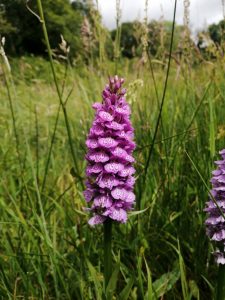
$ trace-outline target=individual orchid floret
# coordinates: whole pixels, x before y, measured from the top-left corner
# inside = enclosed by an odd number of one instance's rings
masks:
[[[87,164],[86,173],[87,177],[86,188],[84,192],[84,196],[87,202],[91,203],[91,208],[89,210],[93,215],[89,221],[90,226],[102,223],[109,219],[122,223],[127,222],[127,212],[133,209],[135,198],[133,191],[135,180],[134,175],[135,171],[133,164],[135,160],[133,157],[133,151],[135,148],[135,144],[133,140],[134,136],[134,130],[130,121],[130,108],[126,101],[125,96],[126,90],[122,89],[123,79],[116,76],[109,79],[109,83],[102,92],[102,103],[96,103],[92,106],[96,112],[94,120],[86,141],[88,152],[86,156]]]
[[[225,243],[225,149],[224,149],[218,153],[220,153],[222,157],[222,160],[216,161],[217,169],[212,172],[213,176],[211,180],[212,186],[211,194],[209,200],[206,204],[206,208],[204,210],[209,214],[205,222],[206,226],[206,230],[207,234],[211,240],[215,242],[215,243],[218,248],[214,254],[217,264],[225,264],[225,257],[224,253]]]

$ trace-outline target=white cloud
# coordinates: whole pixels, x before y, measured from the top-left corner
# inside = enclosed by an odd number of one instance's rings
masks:
[[[212,23],[220,21],[223,17],[222,0],[190,0],[190,25],[193,32],[204,27]],[[148,20],[159,19],[162,15],[165,20],[172,20],[173,16],[174,0],[149,0],[148,15]],[[144,15],[145,0],[121,0],[122,17],[122,21],[132,21],[136,19],[143,19]],[[103,22],[107,27],[111,29],[116,27],[116,0],[98,0],[100,10],[102,14],[103,18]],[[177,5],[176,22],[179,24],[183,24],[183,0],[178,0]]]

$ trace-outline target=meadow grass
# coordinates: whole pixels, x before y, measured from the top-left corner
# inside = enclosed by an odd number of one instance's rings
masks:
[[[86,205],[82,194],[85,177],[85,140],[93,118],[92,103],[101,101],[101,93],[109,74],[114,75],[115,63],[106,60],[89,66],[79,65],[72,67],[65,63],[53,62],[58,87],[57,91],[49,62],[42,58],[24,57],[19,59],[10,59],[11,73],[2,65],[0,96],[2,100],[0,116],[0,168],[1,172],[0,189],[1,238],[0,243],[0,299],[103,299],[103,250],[102,246],[103,232],[102,227],[90,228],[87,223],[89,217],[83,209]],[[143,65],[138,64],[137,59],[129,60],[116,57],[116,72],[126,79],[127,97],[132,109],[132,118],[137,146],[135,153],[137,174],[135,210],[144,212],[131,215],[126,225],[113,225],[113,274],[107,292],[107,299],[174,299],[212,299],[216,278],[216,269],[211,252],[213,248],[205,234],[203,207],[208,198],[208,192],[202,179],[208,182],[218,150],[224,147],[225,132],[223,107],[225,90],[223,62],[219,57],[212,61],[204,61],[190,67],[182,60],[179,65],[172,59],[161,117],[159,121],[160,103],[163,95],[167,64],[154,60]]]
[[[113,249],[114,265],[119,265],[117,286],[114,292],[115,299],[156,299],[165,294],[166,299],[210,299],[215,282],[215,268],[211,253],[212,249],[205,234],[203,206],[208,197],[206,189],[194,166],[208,183],[216,150],[222,148],[224,139],[221,129],[223,125],[224,115],[221,108],[224,100],[224,90],[223,71],[220,62],[206,63],[191,69],[191,76],[185,77],[185,69],[177,76],[177,65],[172,63],[161,123],[157,135],[145,181],[143,175],[159,110],[153,82],[148,66],[142,67],[140,77],[135,68],[135,61],[124,61],[120,65],[118,72],[126,78],[126,88],[133,88],[132,96],[128,97],[132,107],[132,117],[137,145],[135,153],[137,173],[136,194],[136,210],[146,209],[142,214],[131,216],[126,225],[115,225],[113,231]],[[44,188],[42,189],[46,163],[59,105],[47,61],[26,57],[19,61],[11,60],[13,82],[8,74],[8,92],[2,78],[1,97],[2,101],[1,116],[1,163],[0,205],[1,217],[0,294],[2,299],[101,299],[103,279],[102,272],[102,261],[103,257],[102,240],[103,232],[101,226],[92,229],[87,224],[88,216],[82,210],[86,205],[83,198],[81,182],[75,174],[62,111],[60,113]],[[93,117],[91,103],[102,100],[100,94],[107,77],[103,72],[85,68],[76,69],[70,68],[67,76],[63,96],[65,100],[70,93],[66,106],[72,135],[72,142],[77,162],[76,171],[84,180],[84,171],[85,139]],[[157,91],[161,96],[165,75],[164,69],[154,64],[154,72]],[[12,113],[8,99],[10,93],[12,102],[18,141],[16,141],[13,126]],[[60,78],[59,82],[63,82],[64,66],[58,65],[57,73]],[[141,79],[144,85],[138,84],[134,89],[136,79]],[[195,165],[189,159],[186,151]]]

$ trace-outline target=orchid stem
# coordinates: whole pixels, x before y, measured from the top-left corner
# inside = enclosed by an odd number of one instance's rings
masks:
[[[112,272],[112,220],[109,219],[104,222],[104,274],[105,292],[108,285]]]
[[[220,264],[219,266],[218,273],[217,289],[216,300],[225,300],[225,265]]]

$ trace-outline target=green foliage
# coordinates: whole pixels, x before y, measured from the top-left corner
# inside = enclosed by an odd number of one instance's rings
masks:
[[[2,36],[7,35],[13,32],[14,30],[15,32],[15,29],[9,21],[8,22],[5,16],[5,11],[3,10],[1,11],[0,9],[0,33]]]
[[[6,32],[6,38],[8,42],[7,49],[8,53],[21,54],[28,53],[39,54],[46,55],[46,47],[42,37],[41,24],[37,17],[33,13],[37,13],[37,6],[35,0],[30,0],[27,4],[30,10],[26,6],[26,0],[3,0],[0,2],[4,5],[5,11],[5,17],[7,21],[15,30]],[[80,30],[82,19],[82,14],[80,10],[75,10],[72,6],[69,0],[45,0],[43,3],[50,42],[53,49],[57,47],[60,41],[60,34],[62,34],[70,46],[72,56],[76,55],[81,52]]]
[[[85,138],[93,116],[91,103],[98,101],[106,76],[98,70],[100,75],[96,76],[96,69],[68,69],[63,96],[64,101],[73,89],[66,105],[78,166],[73,178],[69,172],[73,165],[63,117],[60,112],[46,185],[41,193],[41,189],[47,156],[49,149],[58,108],[56,94],[52,87],[49,64],[43,59],[30,57],[10,60],[16,91],[10,86],[19,141],[18,149],[23,165],[23,176],[21,174],[6,87],[0,90],[3,101],[0,116],[0,153],[1,157],[0,168],[2,175],[0,185],[1,240],[1,257],[0,294],[9,298],[13,295],[27,297],[65,299],[101,299],[103,291],[102,258],[102,226],[94,229],[88,227],[86,213],[81,209],[86,205],[83,198],[81,186],[76,177],[76,171],[84,178]],[[224,86],[222,65],[219,61],[210,66],[206,64],[192,69],[192,76],[187,83],[186,78],[181,75],[174,79],[177,75],[177,64],[172,64],[171,73],[163,115],[163,126],[159,130],[146,182],[145,193],[142,173],[146,162],[149,146],[152,142],[151,132],[155,125],[158,113],[158,106],[153,83],[147,66],[142,68],[143,85],[136,90],[136,101],[132,102],[132,115],[138,148],[135,153],[138,169],[136,188],[137,201],[143,213],[130,215],[128,225],[114,226],[113,237],[113,254],[121,253],[119,274],[117,267],[109,293],[113,292],[115,299],[140,299],[150,294],[153,300],[156,294],[169,299],[180,299],[182,293],[205,299],[212,299],[211,287],[215,285],[215,268],[211,254],[212,250],[205,235],[203,209],[208,192],[195,168],[199,169],[207,183],[212,167],[212,134],[208,120],[214,122],[215,149],[220,149],[223,145],[225,135],[216,136],[224,122],[224,115],[220,108],[223,102]],[[135,59],[131,65],[122,59],[119,73],[125,75],[128,86],[138,79],[138,74],[135,70]],[[154,73],[157,80],[157,89],[160,94],[164,71],[154,65]],[[65,65],[54,63],[59,83],[63,85]],[[112,66],[109,61],[106,66],[111,73]],[[187,158],[186,149],[195,165]],[[211,118],[212,104],[215,117]],[[181,247],[177,250],[177,237]],[[180,263],[177,270],[177,259]],[[117,266],[114,260],[114,271]],[[209,85],[209,77],[213,81]]]
[[[144,24],[136,21],[137,22],[130,22],[122,23],[121,28],[121,35],[120,44],[122,55],[125,57],[131,58],[137,56],[141,56],[142,52],[143,44]],[[147,40],[149,51],[153,56],[158,58],[162,58],[164,53],[169,51],[169,48],[171,37],[172,22],[168,21],[161,22],[157,21],[151,21],[148,25],[148,35]],[[178,46],[182,48],[181,42],[182,38],[182,34],[184,30],[184,27],[180,25],[176,25],[174,35],[173,51],[178,50]],[[111,33],[112,40],[115,41],[116,35],[116,30],[113,30]]]
[[[126,57],[131,58],[135,56],[135,51],[138,45],[138,43],[134,35],[134,24],[130,22],[125,22],[127,23],[123,23],[121,29],[121,35],[120,44],[122,55]],[[116,30],[114,30],[111,32],[111,36],[114,41],[115,41],[116,37]]]
[[[48,0],[44,0],[43,5],[51,48],[56,49],[61,41],[60,35],[62,35],[70,47],[70,58],[81,58],[85,57],[87,64],[92,64],[99,61],[102,67],[107,57],[113,59],[113,41],[115,47],[116,39],[116,30],[111,31],[111,39],[109,32],[102,24],[100,15],[92,1]],[[1,0],[0,5],[0,35],[6,35],[6,49],[8,54],[19,55],[29,54],[40,55],[46,55],[46,46],[43,40],[40,21],[38,17],[36,0]],[[119,29],[121,54],[125,58],[142,57],[145,25],[140,22],[136,21],[123,23]],[[163,61],[166,57],[169,48],[172,23],[169,21],[151,21],[147,26],[148,33],[147,42],[149,50],[152,56]],[[188,45],[184,38],[184,27],[176,24],[174,35],[173,52],[185,52],[189,46],[193,46],[193,41],[189,38]],[[216,24],[210,25],[208,29],[209,34],[212,40],[219,46],[224,39],[224,20]],[[81,30],[84,23],[85,16],[90,24],[90,31],[86,32]],[[200,46],[204,44],[201,33],[199,36],[198,47],[205,55],[205,50]]]
[[[85,179],[85,141],[93,116],[92,103],[100,100],[100,94],[109,74],[113,74],[115,65],[100,53],[91,67],[81,64],[75,69],[71,67],[68,60],[63,65],[56,60],[53,64],[59,89],[57,96],[50,66],[45,59],[33,56],[10,59],[12,73],[8,71],[5,65],[6,60],[1,58],[1,82],[0,97],[2,101],[0,113],[0,213],[1,217],[0,264],[0,296],[4,299],[80,299],[85,300],[104,299],[103,270],[103,231],[101,225],[91,229],[87,224],[88,214],[83,208],[88,206],[83,197],[83,183]],[[135,97],[129,96],[137,146],[135,153],[137,174],[135,190],[137,211],[132,212],[126,225],[114,224],[113,229],[113,273],[105,292],[108,298],[123,300],[153,299],[164,298],[169,300],[180,299],[212,299],[216,280],[216,268],[212,254],[212,248],[205,234],[203,208],[208,198],[209,180],[216,154],[224,145],[225,134],[223,105],[225,92],[223,58],[219,56],[209,63],[203,60],[201,65],[192,66],[181,60],[178,64],[172,60],[162,117],[156,139],[152,140],[159,113],[159,106],[165,78],[164,61],[152,60],[152,74],[148,64],[137,67],[137,59],[121,59],[118,65],[118,74],[125,77],[127,87],[132,87]],[[154,146],[145,181],[143,176],[152,142]],[[48,16],[61,27],[63,21],[58,19],[58,10]],[[101,38],[105,33],[97,26],[96,37]],[[162,50],[160,41],[155,51],[156,58]],[[175,36],[175,51],[180,31]],[[170,35],[168,22],[166,36]],[[74,154],[74,160],[71,155],[71,146]],[[139,38],[136,30],[135,39]],[[162,57],[167,55],[163,50]],[[67,130],[69,125],[71,135]]]
[[[211,38],[215,43],[220,45],[222,40],[224,43],[225,39],[225,20],[221,20],[218,24],[213,24],[208,27],[209,34]]]

